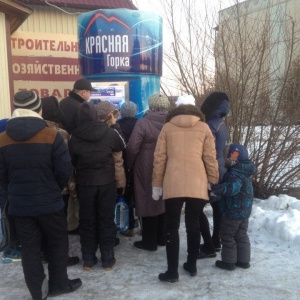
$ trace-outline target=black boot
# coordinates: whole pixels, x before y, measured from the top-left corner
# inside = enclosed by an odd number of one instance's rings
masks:
[[[191,276],[196,276],[197,272],[197,268],[196,265],[199,251],[200,237],[199,232],[187,231],[187,253],[188,251],[187,261],[183,266],[185,270],[189,272]]]
[[[166,252],[167,256],[168,270],[164,273],[159,274],[159,279],[162,281],[173,282],[177,282],[179,277],[178,272],[179,249],[179,235],[178,230],[176,231],[168,232],[166,236],[167,236],[166,243]]]
[[[48,297],[54,297],[59,295],[73,292],[79,288],[82,284],[82,282],[79,278],[71,280],[69,278],[68,281],[67,285],[60,287],[49,288],[49,292]]]
[[[178,272],[176,273],[171,273],[168,271],[164,272],[166,273],[160,273],[158,277],[160,281],[168,282],[173,283],[178,282],[179,278]]]
[[[221,269],[228,270],[230,271],[235,269],[235,263],[228,263],[223,261],[217,260],[215,264],[216,266],[217,267]]]
[[[111,270],[114,265],[116,261],[114,255],[114,253],[113,249],[100,249],[101,253],[101,256],[102,266],[104,269],[105,270]]]
[[[237,267],[244,268],[245,269],[250,268],[250,263],[248,262],[246,263],[242,262],[238,262],[235,264]]]
[[[197,269],[195,265],[189,265],[186,261],[183,265],[184,270],[185,270],[191,274],[189,275],[193,277],[197,275]]]

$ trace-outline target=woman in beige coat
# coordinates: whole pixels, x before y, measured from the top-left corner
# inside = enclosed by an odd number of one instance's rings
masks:
[[[198,108],[193,105],[181,104],[167,115],[166,122],[158,138],[154,156],[154,165],[152,185],[153,187],[153,199],[157,200],[162,196],[165,201],[167,234],[167,240],[166,249],[168,266],[168,270],[164,273],[159,274],[160,281],[174,282],[178,282],[179,236],[180,217],[183,204],[185,202],[185,220],[187,236],[187,247],[188,251],[187,261],[183,266],[185,270],[189,272],[191,276],[195,276],[197,272],[196,263],[199,250],[199,216],[201,208],[201,202],[209,199],[207,187],[209,183],[217,184],[219,177],[214,138],[207,124],[202,121],[202,114]]]

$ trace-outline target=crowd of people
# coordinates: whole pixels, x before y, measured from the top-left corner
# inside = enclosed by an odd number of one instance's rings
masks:
[[[159,246],[166,246],[167,271],[158,275],[160,281],[173,283],[178,281],[179,237],[180,216],[184,206],[187,238],[187,260],[182,266],[192,277],[197,275],[197,259],[216,257],[216,251],[221,251],[221,260],[216,260],[216,267],[226,270],[233,270],[237,267],[250,268],[250,244],[247,232],[253,199],[252,176],[257,170],[249,158],[248,150],[241,144],[228,144],[228,131],[224,118],[230,111],[229,97],[223,92],[212,92],[198,108],[193,95],[179,96],[173,109],[167,95],[155,94],[148,99],[149,109],[140,120],[136,118],[137,106],[133,101],[125,101],[119,109],[105,99],[96,105],[88,101],[94,88],[87,79],[78,79],[68,97],[59,102],[55,97],[41,98],[33,91],[18,91],[13,98],[14,110],[11,118],[0,120],[0,207],[4,214],[12,220],[10,226],[16,229],[17,243],[6,245],[2,259],[14,259],[13,255],[22,260],[25,281],[33,299],[44,299],[77,290],[82,284],[80,278],[68,279],[67,267],[79,263],[79,257],[69,257],[68,232],[79,232],[83,270],[92,270],[98,262],[97,249],[100,251],[102,269],[111,270],[116,262],[114,249],[119,243],[115,221],[115,203],[120,196],[124,197],[129,209],[129,220],[128,229],[120,234],[130,237],[134,236],[136,217],[141,225],[142,240],[134,242],[133,246],[141,250],[156,251]],[[213,235],[203,208],[210,203],[213,207]],[[43,261],[48,261],[48,279],[44,273]]]

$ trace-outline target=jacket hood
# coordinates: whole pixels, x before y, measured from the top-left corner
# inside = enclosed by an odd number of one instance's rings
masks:
[[[256,167],[251,160],[245,160],[247,161],[243,161],[239,162],[230,168],[230,169],[235,171],[239,173],[243,173],[246,177],[249,177],[255,174],[256,172]]]
[[[14,140],[19,142],[27,140],[34,136],[37,133],[47,126],[47,124],[38,113],[36,113],[33,111],[25,109],[16,109],[13,113],[12,118],[7,122],[6,127],[6,133]]]
[[[206,98],[200,108],[206,119],[218,118],[219,117],[224,117],[229,113],[230,109],[229,99],[226,93],[220,92],[213,92]]]
[[[203,115],[199,109],[196,106],[192,105],[181,105],[175,108],[167,114],[166,119],[166,123],[171,121],[172,118],[179,115],[190,115],[199,117],[200,120],[204,120]]]
[[[91,142],[97,141],[102,139],[103,137],[109,129],[108,125],[100,121],[96,120],[97,121],[88,121],[80,125],[73,131],[72,135],[73,135],[83,140]]]
[[[182,127],[191,127],[195,125],[195,124],[203,119],[203,116],[201,112],[196,106],[192,105],[181,105],[169,112],[166,118],[166,122],[169,122],[177,126]]]

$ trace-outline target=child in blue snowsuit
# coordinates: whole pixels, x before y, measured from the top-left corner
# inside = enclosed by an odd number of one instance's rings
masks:
[[[246,269],[250,267],[250,241],[247,233],[248,227],[248,222],[251,212],[253,200],[253,188],[251,176],[256,172],[256,168],[252,162],[248,157],[248,152],[246,148],[239,144],[230,144],[227,157],[225,164],[227,170],[220,184],[212,185],[212,195],[223,196],[220,201],[221,224],[220,229],[220,236],[222,245],[221,260],[216,260],[216,267],[227,270],[234,270],[236,266]]]

